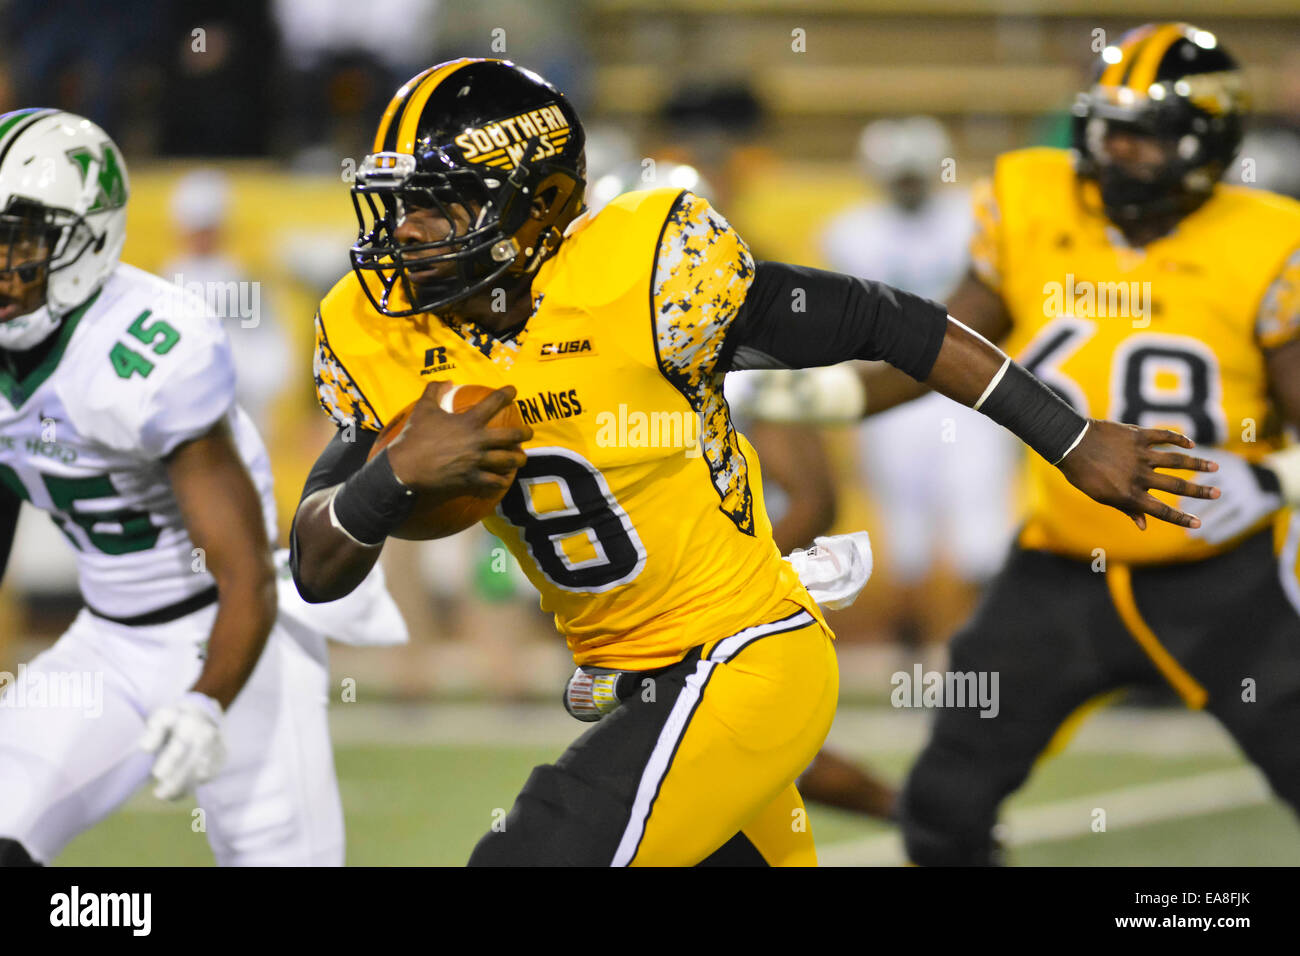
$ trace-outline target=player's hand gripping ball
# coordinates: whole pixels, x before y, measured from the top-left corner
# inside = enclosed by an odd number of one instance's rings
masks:
[[[495,390],[482,385],[454,385],[444,382],[431,382],[419,399],[401,411],[385,426],[369,453],[371,458],[388,447],[390,464],[398,478],[418,493],[414,509],[392,536],[409,540],[425,540],[449,536],[470,527],[492,513],[513,482],[517,470],[527,461],[520,444],[533,436],[514,402],[514,387]]]

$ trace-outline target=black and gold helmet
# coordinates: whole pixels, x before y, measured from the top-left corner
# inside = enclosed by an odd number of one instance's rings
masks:
[[[508,61],[466,58],[443,63],[419,73],[398,90],[381,119],[372,150],[359,167],[352,193],[361,231],[351,250],[352,265],[374,307],[389,316],[408,316],[439,309],[493,287],[510,289],[525,281],[558,246],[569,223],[582,209],[584,190],[584,132],[576,112],[561,93],[541,77]],[[437,241],[402,245],[395,237],[406,208],[434,208],[453,226],[449,235]],[[421,273],[433,267],[447,275],[413,283],[407,265],[417,260]],[[451,206],[460,205],[473,216],[467,228],[456,228]],[[539,197],[547,204],[542,219],[531,218],[532,204]]]
[[[1208,197],[1239,149],[1246,105],[1240,68],[1213,34],[1184,23],[1162,23],[1136,28],[1103,50],[1089,90],[1078,97],[1074,107],[1073,143],[1079,175],[1097,181],[1107,217],[1122,226],[1153,217],[1183,217],[1198,208]],[[1108,134],[1117,129],[1154,138],[1162,144],[1165,160],[1139,169],[1108,154],[1105,142]]]

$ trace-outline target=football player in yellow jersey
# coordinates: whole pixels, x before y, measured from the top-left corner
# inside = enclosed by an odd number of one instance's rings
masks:
[[[627,194],[594,215],[583,214],[583,130],[566,98],[538,76],[505,61],[462,59],[425,70],[396,92],[351,192],[362,224],[349,274],[321,301],[314,371],[321,402],[341,429],[309,476],[293,526],[294,579],[307,600],[327,600],[354,587],[419,495],[443,500],[469,491],[506,490],[487,526],[508,545],[538,589],[579,666],[565,694],[570,713],[596,723],[552,765],[536,767],[501,829],[482,838],[471,864],[812,864],[816,857],[794,780],[817,752],[834,715],[838,680],[830,632],[811,598],[773,543],[754,451],[732,425],[720,384],[729,368],[824,365],[852,357],[881,358],[1006,424],[1089,493],[1145,522],[1144,514],[1194,527],[1197,519],[1151,497],[1148,488],[1212,498],[1217,492],[1154,469],[1215,467],[1160,444],[1193,445],[1179,434],[1086,419],[935,303],[864,280],[755,260],[725,220],[690,192],[669,189]],[[447,414],[437,403],[447,382],[493,385],[498,390],[464,414]],[[377,431],[413,401],[416,405],[397,439],[368,461]],[[524,416],[525,428],[486,428],[486,421],[513,400]]]
[[[1224,493],[1202,510],[1200,529],[1154,526],[1144,533],[1079,493],[1036,459],[1029,463],[1027,519],[1008,561],[974,618],[951,642],[951,671],[1000,673],[1000,714],[987,720],[974,710],[943,709],[901,795],[900,814],[910,857],[921,864],[985,864],[994,858],[990,834],[1000,802],[1021,784],[1067,717],[1091,698],[1126,685],[1165,680],[1191,706],[1213,712],[1293,808],[1300,805],[1300,587],[1298,580],[1300,449],[1287,445],[1283,426],[1300,427],[1300,203],[1219,182],[1239,147],[1243,109],[1238,66],[1211,34],[1183,23],[1137,28],[1103,53],[1093,86],[1078,99],[1074,151],[1031,149],[1002,155],[978,199],[972,272],[949,302],[954,312],[1008,351],[1085,415],[1184,430],[1221,466],[1208,480]],[[865,373],[871,410],[883,410],[920,390],[900,375]]]

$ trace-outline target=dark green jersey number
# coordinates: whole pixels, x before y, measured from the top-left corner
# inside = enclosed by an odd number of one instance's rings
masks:
[[[92,544],[103,553],[117,555],[147,550],[154,546],[161,530],[152,525],[146,512],[130,509],[88,511],[79,509],[78,504],[98,499],[118,497],[118,493],[108,475],[71,478],[42,474],[42,478],[56,511],[51,511],[51,517],[75,548],[84,550],[71,529],[70,522],[82,528]],[[22,499],[30,501],[30,495],[15,471],[7,465],[0,465],[0,484]],[[119,525],[120,531],[102,531],[102,525]]]
[[[151,310],[145,310],[126,331],[149,348],[156,355],[166,355],[178,341],[181,336],[172,325],[160,318],[147,325],[146,321],[152,315]],[[109,357],[117,374],[124,379],[136,374],[146,378],[154,368],[154,363],[134,349],[120,342],[114,344]]]

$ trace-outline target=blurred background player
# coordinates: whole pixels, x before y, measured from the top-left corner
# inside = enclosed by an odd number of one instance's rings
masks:
[[[965,617],[1002,558],[1012,533],[1011,485],[1019,453],[1013,438],[979,413],[932,395],[869,419],[860,429],[859,456],[888,552],[887,572],[898,588],[893,629],[904,646],[946,639],[950,627]],[[966,272],[971,221],[969,192],[955,184],[956,170],[952,144],[941,123],[928,116],[874,121],[863,130],[857,146],[857,162],[868,183],[883,196],[851,206],[831,221],[822,236],[822,251],[830,268],[855,275],[869,277],[944,302]],[[935,572],[947,564],[956,583],[943,588],[943,600],[937,600]]]
[[[1000,674],[1000,712],[990,721],[973,708],[944,708],[904,787],[900,812],[908,853],[921,864],[986,864],[994,861],[993,825],[1002,800],[1022,784],[1065,720],[1089,700],[1126,686],[1166,681],[1190,707],[1213,713],[1293,810],[1300,806],[1300,757],[1286,728],[1300,727],[1300,586],[1298,580],[1300,449],[1288,444],[1282,425],[1300,428],[1300,205],[1285,197],[1218,183],[1239,150],[1244,110],[1240,68],[1214,35],[1186,24],[1162,23],[1135,29],[1102,52],[1091,88],[1076,102],[1075,150],[1028,149],[999,157],[993,178],[977,189],[973,268],[949,301],[979,331],[1006,348],[1080,410],[1142,425],[1178,425],[1221,467],[1206,481],[1223,489],[1221,499],[1204,504],[1200,528],[1149,527],[1144,532],[1094,506],[1033,461],[1029,461],[1030,513],[1010,557],[975,616],[951,642],[953,671]],[[869,406],[879,410],[916,391],[900,377],[884,372],[868,379]]]
[[[290,357],[290,345],[277,319],[274,305],[264,283],[253,276],[229,252],[230,183],[226,174],[210,166],[187,173],[175,186],[169,207],[180,245],[177,256],[164,263],[160,276],[181,290],[195,284],[204,291],[205,304],[222,319],[227,331],[236,371],[236,396],[240,406],[250,415],[260,434],[271,436],[274,404],[287,385],[282,371]]]
[[[85,607],[56,644],[22,666],[0,695],[0,866],[52,862],[68,841],[118,808],[152,773],[159,798],[178,799],[196,787],[209,843],[219,864],[341,865],[343,824],[326,718],[328,668],[323,631],[400,641],[405,631],[377,576],[327,613],[305,607],[272,560],[275,513],[266,451],[254,427],[235,402],[235,372],[224,330],[200,298],[181,298],[159,278],[119,262],[125,235],[128,176],[119,148],[94,123],[54,109],[28,109],[0,115],[0,546],[0,570],[7,561],[22,501],[48,512],[75,552]],[[277,613],[277,590],[289,596]]]

